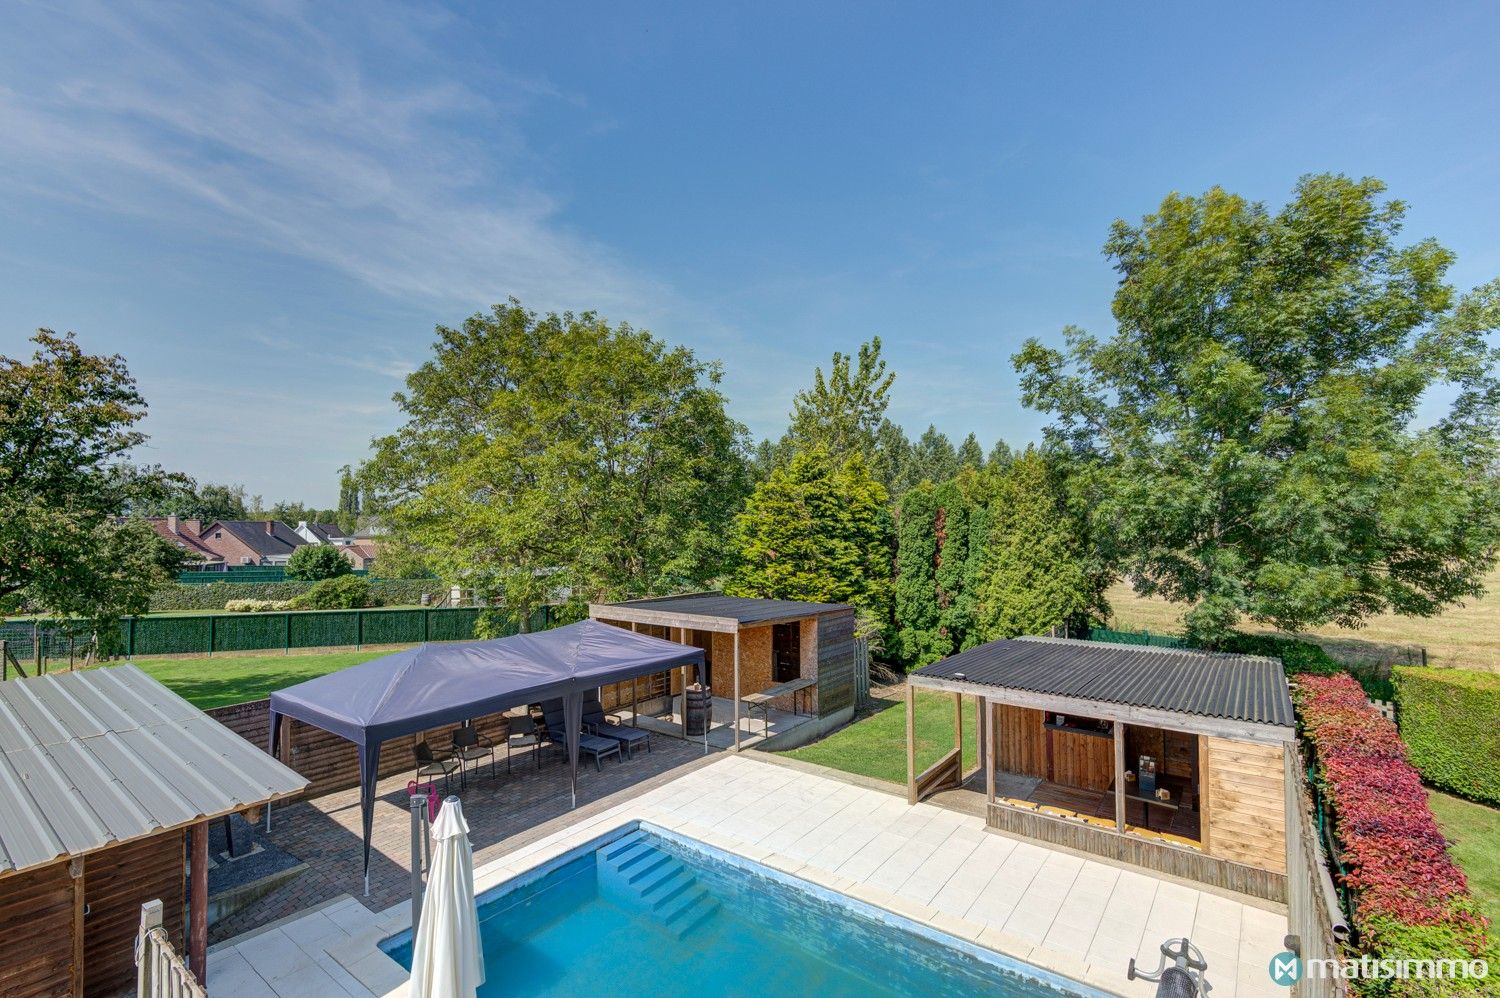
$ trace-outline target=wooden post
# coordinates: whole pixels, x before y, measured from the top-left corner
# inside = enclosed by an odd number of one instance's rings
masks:
[[[955,715],[954,719],[955,735],[954,747],[958,754],[958,770],[960,781],[962,781],[963,767],[962,751],[963,745],[963,694],[955,692],[954,700]]]
[[[85,861],[83,857],[77,857],[70,860],[69,871],[72,880],[73,896],[72,961],[70,976],[72,983],[72,994],[79,995],[83,994],[84,978],[85,895]]]
[[[1118,832],[1123,833],[1126,825],[1125,766],[1125,751],[1124,722],[1117,720],[1114,722],[1114,762],[1116,827]]]
[[[207,985],[208,884],[208,847],[209,827],[207,821],[200,821],[192,826],[190,873],[190,927],[188,943],[190,969],[202,984]]]
[[[917,801],[916,778],[916,759],[914,733],[915,716],[914,703],[914,689],[908,681],[906,688],[906,747],[908,803],[914,805]]]
[[[985,717],[984,732],[985,745],[983,749],[984,763],[986,770],[986,792],[988,800],[993,803],[996,799],[996,754],[995,750],[997,733],[996,728],[997,714],[995,705],[984,697],[981,701],[981,709]]]
[[[739,720],[741,688],[740,683],[740,632],[737,624],[735,631],[733,665],[733,697],[732,714],[734,730],[734,748],[736,752],[740,752],[740,729]],[[711,698],[710,700],[710,715],[711,713]]]

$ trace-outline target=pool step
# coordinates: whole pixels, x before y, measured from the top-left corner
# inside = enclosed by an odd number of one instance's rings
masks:
[[[596,854],[599,890],[602,895],[623,906],[645,914],[677,939],[681,939],[702,925],[719,908],[719,902],[706,892],[690,869],[674,857],[654,847],[637,832],[599,849]]]

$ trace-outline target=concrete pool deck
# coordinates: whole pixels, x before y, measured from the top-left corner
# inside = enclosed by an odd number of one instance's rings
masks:
[[[476,889],[482,892],[630,820],[645,820],[1105,991],[1147,998],[1156,986],[1126,980],[1126,963],[1132,956],[1149,971],[1157,965],[1157,946],[1167,938],[1186,935],[1205,953],[1215,998],[1259,998],[1283,994],[1266,971],[1287,930],[1285,914],[1274,905],[1200,888],[1134,868],[1091,859],[1060,849],[987,831],[979,818],[931,804],[908,805],[900,795],[751,756],[719,757],[635,798],[597,811],[477,868]],[[407,973],[376,948],[377,941],[409,926],[409,905],[401,902],[376,915],[349,896],[217,946],[209,955],[209,994],[236,998],[405,995]]]

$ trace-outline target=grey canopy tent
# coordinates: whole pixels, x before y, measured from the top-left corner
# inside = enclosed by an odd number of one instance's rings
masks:
[[[588,619],[549,630],[484,641],[426,645],[385,656],[275,692],[270,697],[270,753],[277,755],[283,718],[294,718],[354,742],[359,749],[365,888],[368,882],[375,791],[382,743],[394,738],[544,700],[564,700],[565,739],[572,781],[572,801],[576,807],[578,750],[583,700],[602,686],[693,664],[701,675],[704,651]]]

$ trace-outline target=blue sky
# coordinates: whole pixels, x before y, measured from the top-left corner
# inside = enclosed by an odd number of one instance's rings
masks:
[[[1198,192],[1214,184],[1278,205],[1300,174],[1325,170],[1382,177],[1409,206],[1408,236],[1436,236],[1460,256],[1450,277],[1463,290],[1500,274],[1499,7],[1489,4],[985,4],[967,5],[771,4],[302,5],[285,1],[252,5],[5,4],[0,23],[0,354],[17,355],[36,326],[75,330],[89,350],[124,353],[150,402],[148,460],[266,496],[332,504],[338,466],[364,457],[369,439],[398,422],[389,396],[429,349],[433,329],[513,295],[536,309],[596,309],[724,362],[732,413],[760,437],[781,432],[792,395],[832,353],[879,333],[898,376],[891,414],[915,436],[931,421],[954,437],[1034,439],[1042,420],[1021,407],[1009,356],[1028,335],[1054,339],[1068,322],[1107,334],[1113,275],[1099,251],[1112,218],[1138,218],[1170,191]]]

